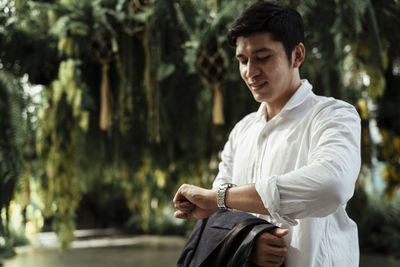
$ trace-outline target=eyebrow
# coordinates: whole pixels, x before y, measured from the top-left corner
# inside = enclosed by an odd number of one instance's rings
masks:
[[[262,49],[258,49],[252,52],[251,54],[253,54],[253,55],[258,53],[265,52],[269,52],[273,51],[272,49],[268,48],[260,48]],[[237,53],[236,58],[240,58],[245,56],[242,54],[238,54]]]

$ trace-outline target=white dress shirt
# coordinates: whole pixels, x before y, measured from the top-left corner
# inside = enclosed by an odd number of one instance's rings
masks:
[[[248,115],[238,122],[232,131],[221,155],[218,174],[214,182],[213,187],[229,182],[239,185],[255,183],[256,189],[271,216],[257,215],[278,226],[289,229],[289,233],[285,238],[288,250],[285,262],[286,267],[354,267],[359,265],[359,254],[357,226],[348,216],[345,210],[347,201],[352,197],[356,180],[360,170],[360,139],[361,131],[360,118],[354,107],[345,102],[327,97],[317,96],[313,93],[311,84],[306,80],[302,80],[302,84],[284,107],[281,112],[269,121],[266,121],[265,103],[262,103],[258,111]]]

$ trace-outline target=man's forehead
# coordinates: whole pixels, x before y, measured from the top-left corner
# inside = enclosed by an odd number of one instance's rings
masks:
[[[257,54],[258,53],[269,52],[273,51],[277,49],[277,44],[273,43],[271,43],[270,39],[261,38],[248,38],[244,37],[241,39],[237,39],[236,51],[236,55],[239,55],[243,53]]]
[[[275,50],[272,49],[267,47],[263,47],[263,48],[256,49],[249,51],[252,55],[256,54],[261,53],[271,52]],[[242,51],[240,49],[236,49],[236,56],[238,57],[243,56]]]
[[[283,49],[283,44],[279,41],[274,40],[272,34],[268,32],[258,32],[260,33],[255,33],[248,36],[241,36],[237,38],[236,43],[236,54],[237,56],[243,53],[251,53],[251,54],[263,52],[275,51]]]

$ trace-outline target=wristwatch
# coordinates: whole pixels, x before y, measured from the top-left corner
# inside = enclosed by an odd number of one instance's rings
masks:
[[[226,205],[226,192],[228,188],[234,187],[237,185],[230,183],[227,183],[220,185],[218,189],[217,196],[217,205],[219,209],[226,210],[230,210]]]

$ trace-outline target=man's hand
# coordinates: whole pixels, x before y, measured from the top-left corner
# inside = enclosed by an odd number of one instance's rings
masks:
[[[278,267],[282,265],[284,261],[287,251],[286,245],[283,237],[288,233],[287,229],[274,228],[271,232],[267,232],[259,236],[255,242],[251,256],[252,261],[259,266],[264,267]]]
[[[174,214],[174,218],[187,219],[195,218],[198,219],[206,218],[218,210],[216,202],[217,197],[217,193],[215,190],[211,190],[205,189],[192,185],[183,184],[177,191],[173,200],[174,205],[177,210]]]

